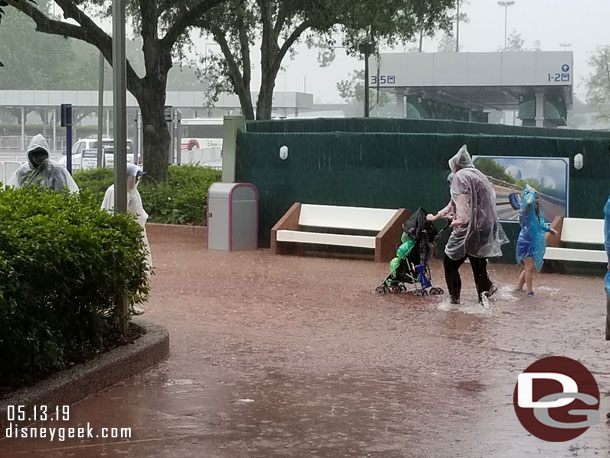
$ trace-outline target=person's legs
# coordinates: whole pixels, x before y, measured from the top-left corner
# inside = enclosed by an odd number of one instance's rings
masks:
[[[488,275],[487,270],[487,258],[478,258],[469,256],[470,261],[473,272],[474,279],[478,295],[479,302],[481,302],[483,293],[491,293],[492,291],[493,285]]]
[[[455,260],[450,259],[446,254],[444,260],[445,279],[452,303],[456,304],[459,303],[460,296],[461,290],[461,279],[459,273],[459,269],[461,265],[462,265],[466,258]]]
[[[531,258],[524,258],[525,270],[525,283],[526,289],[528,293],[533,293],[533,278],[535,273],[535,269],[534,260]]]
[[[524,270],[521,271],[518,281],[517,287],[517,291],[522,291],[525,284],[525,267]]]

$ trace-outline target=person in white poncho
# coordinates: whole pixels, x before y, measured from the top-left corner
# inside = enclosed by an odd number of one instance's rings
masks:
[[[49,159],[49,144],[43,135],[37,134],[31,141],[27,149],[28,161],[17,169],[8,181],[7,186],[11,186],[16,188],[20,188],[31,185],[37,185],[43,189],[49,189],[60,193],[67,187],[71,193],[78,193],[79,189],[76,183],[66,168],[57,162]]]
[[[137,188],[140,179],[145,173],[137,166],[133,164],[127,164],[127,211],[135,216],[142,229],[142,234],[147,250],[147,257],[146,262],[150,273],[152,266],[152,262],[149,243],[147,237],[145,226],[148,218],[148,215],[143,207],[141,196]],[[114,213],[114,185],[111,185],[106,192],[100,209]]]
[[[490,297],[497,289],[489,278],[487,271],[487,258],[502,256],[501,246],[509,242],[499,222],[496,206],[496,196],[493,186],[484,174],[475,168],[465,145],[449,161],[449,166],[453,175],[451,182],[451,206],[455,211],[450,217],[453,231],[446,245],[444,263],[446,280],[452,303],[456,304],[460,302],[461,284],[459,268],[468,258],[473,271],[479,302],[481,302],[483,294]],[[446,216],[441,214],[427,216],[430,221]]]

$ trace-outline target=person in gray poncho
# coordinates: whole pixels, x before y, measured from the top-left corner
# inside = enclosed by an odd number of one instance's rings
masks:
[[[502,256],[501,246],[509,242],[499,222],[496,207],[496,196],[492,185],[484,174],[475,168],[465,144],[449,162],[449,167],[454,175],[451,184],[451,201],[455,209],[451,224],[453,230],[445,248],[444,268],[446,280],[452,303],[456,304],[460,302],[461,284],[459,268],[468,258],[472,267],[479,300],[481,303],[483,295],[491,296],[497,289],[490,280],[487,271],[487,258]],[[429,215],[428,219],[433,220],[443,217],[443,215]]]
[[[75,181],[65,167],[57,162],[49,159],[49,145],[45,138],[39,134],[32,139],[28,148],[28,161],[17,169],[8,181],[7,185],[12,187],[19,188],[30,185],[37,185],[44,189],[50,189],[60,193],[67,187],[71,193],[76,193],[80,191]]]

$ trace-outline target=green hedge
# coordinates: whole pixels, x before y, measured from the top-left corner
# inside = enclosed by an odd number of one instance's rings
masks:
[[[207,211],[207,190],[211,184],[221,180],[221,172],[216,170],[198,166],[170,166],[168,182],[154,183],[145,176],[138,188],[142,198],[144,207],[148,214],[150,222],[178,224],[185,224],[204,225]],[[93,205],[101,205],[105,191],[113,182],[113,169],[96,169],[74,173],[74,177],[81,190],[81,194],[85,200]]]
[[[120,341],[114,304],[120,295],[127,294],[134,304],[145,301],[149,291],[145,258],[145,250],[140,228],[131,215],[111,215],[89,205],[83,205],[81,197],[42,191],[32,187],[18,190],[7,189],[0,192],[0,386],[19,384],[36,379],[92,356]]]

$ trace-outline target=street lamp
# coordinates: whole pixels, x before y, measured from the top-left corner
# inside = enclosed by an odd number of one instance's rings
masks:
[[[564,51],[568,50],[566,49],[572,46],[572,44],[570,43],[560,43],[559,46],[563,48]]]
[[[127,213],[127,161],[126,100],[126,65],[125,42],[126,4],[125,0],[113,0],[112,7],[112,16],[113,34],[112,45],[113,49],[112,56],[113,77],[114,139],[114,211],[118,213]],[[120,322],[120,327],[123,334],[127,335],[128,325],[127,317],[129,303],[126,293],[119,298]]]
[[[365,77],[364,75],[365,82],[364,107],[364,117],[368,118],[370,113],[369,98],[370,79],[369,72],[369,58],[375,50],[375,45],[371,41],[368,41],[360,43],[359,48],[359,52],[363,54],[364,58],[365,70]]]
[[[505,30],[504,45],[504,49],[508,48],[507,47],[507,13],[508,7],[514,5],[516,1],[512,0],[502,0],[504,1],[499,1],[497,2],[499,6],[501,6],[505,8]]]
[[[457,0],[456,24],[456,52],[459,52],[459,47],[460,47],[459,43],[460,25],[460,6],[461,0]]]

